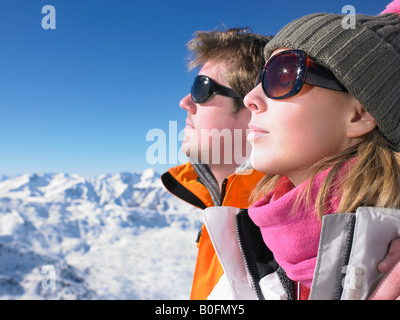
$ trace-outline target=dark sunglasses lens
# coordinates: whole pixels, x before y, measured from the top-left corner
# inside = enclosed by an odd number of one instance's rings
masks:
[[[282,97],[286,95],[291,91],[295,84],[297,77],[299,73],[299,59],[297,55],[293,53],[288,53],[286,54],[278,55],[269,62],[266,68],[263,80],[263,88],[267,95],[273,98],[277,98]]]
[[[210,83],[207,77],[196,77],[194,81],[193,85],[191,89],[191,95],[193,102],[198,103],[203,103],[209,99],[210,95],[209,91],[210,85]]]
[[[262,77],[264,70],[264,66],[263,66],[260,71],[255,81],[254,87],[257,87],[260,83],[262,79]]]

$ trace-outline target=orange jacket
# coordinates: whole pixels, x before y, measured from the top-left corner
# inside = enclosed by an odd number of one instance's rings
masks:
[[[188,161],[188,163],[172,168],[162,175],[162,181],[164,185],[172,194],[189,203],[199,208],[204,209],[215,205],[211,195],[207,188],[200,180],[193,166]],[[198,253],[190,299],[195,300],[205,300],[209,295],[214,287],[218,282],[223,273],[223,269],[219,262],[204,224],[201,230],[201,235],[198,244]],[[257,184],[264,174],[252,169],[233,174],[224,180],[221,193],[221,204],[224,206],[231,206],[245,209],[250,205],[249,200],[252,192]]]

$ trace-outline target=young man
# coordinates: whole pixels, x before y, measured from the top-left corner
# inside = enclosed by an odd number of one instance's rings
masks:
[[[263,175],[251,169],[235,174],[239,166],[245,163],[250,151],[246,139],[250,113],[244,106],[243,97],[252,89],[259,70],[264,63],[262,50],[271,38],[253,34],[247,29],[231,29],[224,31],[198,32],[188,44],[188,48],[193,55],[189,68],[201,68],[190,93],[181,100],[180,107],[187,111],[185,134],[182,144],[182,149],[189,158],[188,163],[172,168],[161,177],[164,185],[172,194],[193,205],[202,209],[212,206],[234,206],[244,208],[248,208],[251,192]],[[220,278],[223,272],[204,224],[198,235],[198,254],[190,299],[206,299]]]

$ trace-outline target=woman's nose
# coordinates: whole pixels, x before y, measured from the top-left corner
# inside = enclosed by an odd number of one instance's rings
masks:
[[[267,107],[267,100],[262,88],[261,84],[257,86],[245,96],[244,101],[244,103],[247,109],[248,109],[252,112],[256,112],[257,113],[266,111]]]

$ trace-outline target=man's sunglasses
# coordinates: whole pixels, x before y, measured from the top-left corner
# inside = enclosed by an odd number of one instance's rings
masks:
[[[262,69],[256,81],[256,86],[261,82],[263,90],[267,97],[274,99],[282,99],[291,97],[299,93],[305,83],[311,85],[338,91],[342,91],[347,92],[346,88],[338,81],[330,70],[313,62],[304,51],[298,50],[286,50],[278,53],[270,58]]]
[[[204,103],[209,100],[212,96],[216,94],[236,99],[240,99],[233,90],[227,87],[221,85],[216,82],[207,76],[201,75],[195,76],[194,82],[191,89],[191,97],[194,103]]]

